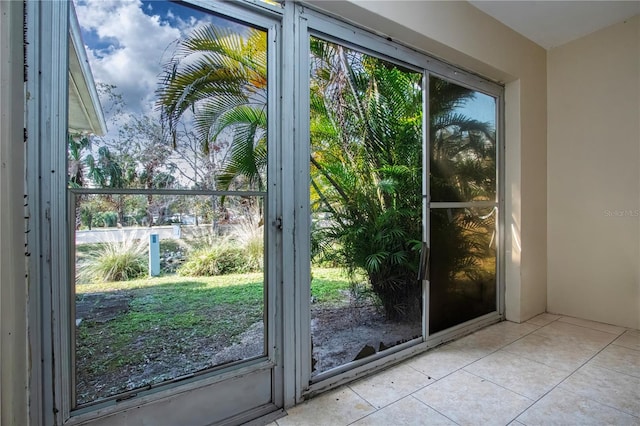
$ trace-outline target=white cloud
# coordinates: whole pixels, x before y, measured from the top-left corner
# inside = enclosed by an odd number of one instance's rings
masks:
[[[76,5],[76,12],[82,29],[92,34],[85,39],[87,53],[96,82],[117,85],[116,91],[121,94],[129,112],[140,114],[153,114],[157,83],[162,70],[162,64],[170,57],[175,42],[181,35],[181,30],[171,26],[157,15],[149,16],[143,12],[141,2],[137,0],[119,1],[90,0]]]

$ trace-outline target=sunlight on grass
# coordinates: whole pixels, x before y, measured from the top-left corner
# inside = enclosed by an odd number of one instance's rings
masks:
[[[158,286],[189,286],[191,287],[199,285],[204,288],[228,287],[232,286],[262,283],[263,277],[263,273],[245,273],[241,274],[231,274],[222,276],[208,277],[187,277],[174,275],[159,277],[150,277],[122,282],[79,283],[76,286],[76,294],[81,294],[141,289]]]

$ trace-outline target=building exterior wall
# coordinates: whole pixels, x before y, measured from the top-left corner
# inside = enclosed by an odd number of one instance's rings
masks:
[[[548,244],[548,311],[640,329],[640,24],[640,15],[548,51]]]

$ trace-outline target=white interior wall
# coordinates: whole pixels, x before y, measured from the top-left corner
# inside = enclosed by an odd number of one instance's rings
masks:
[[[23,93],[22,2],[10,1],[0,1],[0,75],[0,425],[27,425],[27,381],[27,353],[26,291],[25,272],[24,239],[23,229],[24,225],[24,145],[23,141],[24,115]]]
[[[433,2],[397,1],[330,1],[320,0],[312,3],[318,8],[383,34],[403,43],[494,80],[506,83],[505,99],[506,109],[506,255],[506,317],[514,321],[522,321],[546,310],[546,227],[546,163],[547,159],[546,146],[546,51],[542,48],[464,1]]]
[[[640,16],[604,29],[549,51],[548,58],[548,310],[552,312],[640,329],[640,39]]]

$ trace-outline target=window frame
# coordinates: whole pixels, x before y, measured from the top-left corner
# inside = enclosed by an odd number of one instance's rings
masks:
[[[432,335],[428,333],[428,309],[423,309],[423,331],[422,342],[409,341],[366,358],[319,374],[311,379],[311,349],[309,345],[299,344],[296,350],[303,355],[295,360],[299,387],[295,398],[299,401],[349,382],[372,371],[392,365],[416,354],[500,320],[504,318],[504,143],[504,87],[476,74],[451,65],[441,60],[360,27],[356,24],[335,17],[306,4],[297,4],[298,28],[307,35],[299,34],[297,61],[306,73],[295,86],[302,99],[300,117],[296,127],[305,132],[297,139],[305,143],[299,144],[296,158],[296,171],[301,176],[309,176],[309,103],[302,95],[309,92],[308,71],[308,37],[314,36],[402,66],[423,73],[423,187],[423,191],[429,186],[428,129],[429,105],[429,76],[434,75],[496,99],[496,130],[497,146],[496,159],[497,175],[496,200],[489,203],[499,206],[497,222],[498,242],[496,274],[496,311],[463,323]],[[297,250],[300,254],[295,266],[300,290],[296,298],[302,320],[299,333],[299,342],[307,342],[311,340],[309,306],[310,288],[301,284],[309,281],[310,273],[309,236],[307,231],[305,235],[297,235]],[[296,192],[298,200],[309,200],[309,188],[298,181]],[[424,196],[423,211],[423,220],[426,225],[430,202]],[[423,286],[423,305],[429,307],[428,284]],[[299,209],[304,219],[310,216],[308,203]],[[425,224],[425,240],[429,241],[428,229]],[[310,226],[306,219],[305,226]]]
[[[207,377],[201,376],[189,383],[168,384],[163,389],[114,405],[94,406],[72,412],[69,387],[71,368],[64,351],[69,347],[69,332],[64,332],[65,322],[70,325],[69,299],[56,283],[68,282],[71,258],[66,227],[56,225],[69,221],[68,212],[66,164],[67,107],[66,103],[67,81],[69,6],[67,2],[26,2],[27,49],[26,128],[29,138],[26,148],[27,190],[30,200],[30,231],[27,238],[32,254],[28,269],[31,364],[31,419],[38,424],[73,424],[90,421],[148,403],[162,400],[183,391],[202,388],[256,368],[271,369],[274,361],[288,367],[273,382],[274,390],[280,389],[277,406],[292,406],[308,397],[404,359],[449,340],[504,318],[505,262],[505,195],[504,87],[472,72],[458,68],[432,56],[322,12],[304,3],[285,2],[275,5],[256,0],[240,0],[234,3],[187,0],[188,4],[247,22],[268,22],[278,39],[276,55],[269,55],[269,69],[282,68],[282,74],[272,81],[279,99],[270,103],[269,116],[278,122],[269,129],[269,139],[280,141],[269,165],[269,187],[278,191],[275,203],[268,203],[273,216],[281,219],[282,231],[276,234],[272,245],[277,248],[272,271],[278,283],[278,290],[267,307],[271,321],[268,334],[275,339],[269,342],[269,361]],[[496,98],[496,115],[498,182],[498,264],[497,311],[431,336],[424,330],[422,343],[400,345],[392,351],[342,372],[333,373],[314,382],[310,381],[309,286],[309,238],[310,218],[308,213],[309,103],[308,95],[308,37],[310,33],[423,73],[440,77]],[[428,79],[423,77],[424,129],[428,115]]]
[[[27,131],[30,136],[27,149],[28,167],[36,171],[40,178],[27,180],[29,193],[34,195],[34,221],[29,243],[40,256],[37,262],[30,263],[30,312],[35,320],[32,324],[30,336],[33,370],[30,386],[39,393],[33,395],[32,418],[43,424],[78,424],[165,399],[173,395],[191,391],[253,372],[271,370],[274,407],[282,406],[281,374],[276,367],[281,364],[281,353],[275,349],[277,341],[282,341],[281,331],[276,326],[282,316],[278,301],[281,297],[281,286],[276,285],[282,275],[280,249],[282,245],[281,233],[269,229],[271,241],[267,242],[273,251],[265,268],[265,280],[275,291],[268,292],[265,284],[265,318],[269,318],[265,332],[265,356],[236,365],[209,370],[193,378],[160,384],[151,391],[138,391],[138,397],[116,403],[117,396],[74,408],[72,347],[73,304],[70,280],[75,266],[71,239],[74,235],[71,202],[73,193],[103,193],[209,195],[256,195],[264,197],[268,213],[265,227],[281,213],[279,174],[275,172],[280,162],[281,116],[282,76],[274,72],[268,73],[269,96],[267,105],[269,153],[266,191],[227,191],[116,189],[112,190],[88,189],[75,191],[67,187],[67,144],[68,42],[70,2],[27,2],[27,42],[35,48],[27,49],[28,76],[26,86],[27,93],[36,94],[27,100]],[[266,4],[207,2],[195,0],[187,3],[201,9],[264,29],[268,40],[267,68],[275,71],[282,55],[282,13],[277,6]],[[274,409],[266,406],[261,410],[266,413]]]

